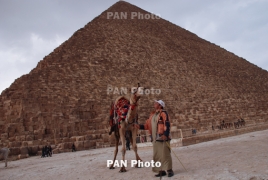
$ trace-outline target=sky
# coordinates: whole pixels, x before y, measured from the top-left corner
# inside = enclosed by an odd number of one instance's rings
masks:
[[[36,67],[37,63],[62,43],[70,38],[74,32],[81,28],[112,5],[118,0],[17,0],[0,0],[0,93],[11,85],[16,79],[29,72]],[[194,33],[200,37],[209,41],[241,57],[263,69],[268,70],[268,0],[128,0],[128,2],[155,14],[159,14],[162,18],[171,22]]]

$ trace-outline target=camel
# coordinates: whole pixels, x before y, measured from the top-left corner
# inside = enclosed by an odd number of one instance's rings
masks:
[[[134,150],[137,162],[138,162],[138,160],[142,161],[141,160],[137,152],[137,148],[136,139],[138,131],[137,127],[138,116],[137,112],[138,104],[137,104],[142,94],[141,93],[139,85],[135,92],[131,94],[130,99],[127,98],[123,96],[118,97],[115,101],[114,104],[114,110],[113,108],[114,114],[115,125],[114,128],[114,134],[116,141],[114,155],[113,163],[112,164],[109,168],[114,170],[114,164],[118,152],[119,140],[121,140],[122,146],[121,153],[122,151],[122,160],[125,161],[126,145],[126,141],[125,137],[126,133],[129,133],[130,141]],[[118,122],[118,120],[121,116],[115,111],[117,110],[123,107],[123,106],[126,107],[125,104],[121,103],[121,105],[122,106],[116,107],[116,105],[120,104],[120,102],[129,102],[128,110],[126,115],[126,119],[122,119],[122,120]],[[126,167],[122,166],[119,172],[126,172]],[[137,164],[136,167],[138,167]]]
[[[8,155],[10,151],[9,149],[4,147],[5,148],[1,148],[0,151],[0,158],[2,155],[5,161],[5,167],[7,167],[7,161]]]

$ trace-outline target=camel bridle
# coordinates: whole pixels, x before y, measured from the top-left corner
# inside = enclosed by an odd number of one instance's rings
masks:
[[[140,98],[140,96],[137,96],[136,93],[135,91],[134,96],[131,97],[131,101],[134,103],[130,104],[130,109],[131,109],[130,113],[132,113],[136,110],[134,109],[138,107],[138,103],[137,103]],[[134,118],[131,116],[129,116],[133,118],[129,119],[128,120],[128,124],[138,123],[137,122],[138,118],[137,120],[137,112],[136,115]]]

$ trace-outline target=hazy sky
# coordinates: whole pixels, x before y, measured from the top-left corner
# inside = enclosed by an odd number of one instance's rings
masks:
[[[75,31],[81,28],[117,1],[115,0],[0,0],[0,93],[11,85],[15,79],[30,72],[37,64],[41,60],[63,42],[69,38]],[[163,18],[196,34],[200,37],[220,46],[264,69],[268,71],[268,0],[129,0],[127,1],[155,14],[159,14]]]

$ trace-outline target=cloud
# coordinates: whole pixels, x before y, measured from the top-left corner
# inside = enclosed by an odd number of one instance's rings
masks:
[[[31,33],[28,38],[25,42],[25,46],[16,46],[14,42],[14,46],[5,47],[5,49],[3,44],[0,45],[1,48],[0,53],[0,64],[1,62],[0,71],[0,75],[1,79],[0,84],[0,92],[11,85],[14,81],[14,80],[22,75],[30,72],[34,68],[35,68],[38,62],[43,59],[43,57],[51,52],[63,42],[66,40],[66,37],[62,37],[56,34],[55,37],[48,39],[44,38],[39,35],[35,33]]]
[[[39,34],[32,33],[30,38],[31,46],[32,44],[31,52],[33,56],[35,56],[43,54],[52,51],[51,48],[55,48],[60,45],[64,40],[65,42],[65,38],[62,38],[58,35],[57,35],[52,39],[45,39],[38,35]]]
[[[246,59],[252,63],[264,69],[268,70],[268,52],[265,50],[268,45],[268,14],[267,9],[268,5],[268,1],[264,0],[239,0],[235,1],[231,0],[219,1],[213,3],[205,0],[203,6],[202,4],[198,4],[199,9],[195,9],[196,13],[190,10],[191,13],[187,13],[175,20],[176,24],[196,34],[200,37],[218,45],[235,54]]]

